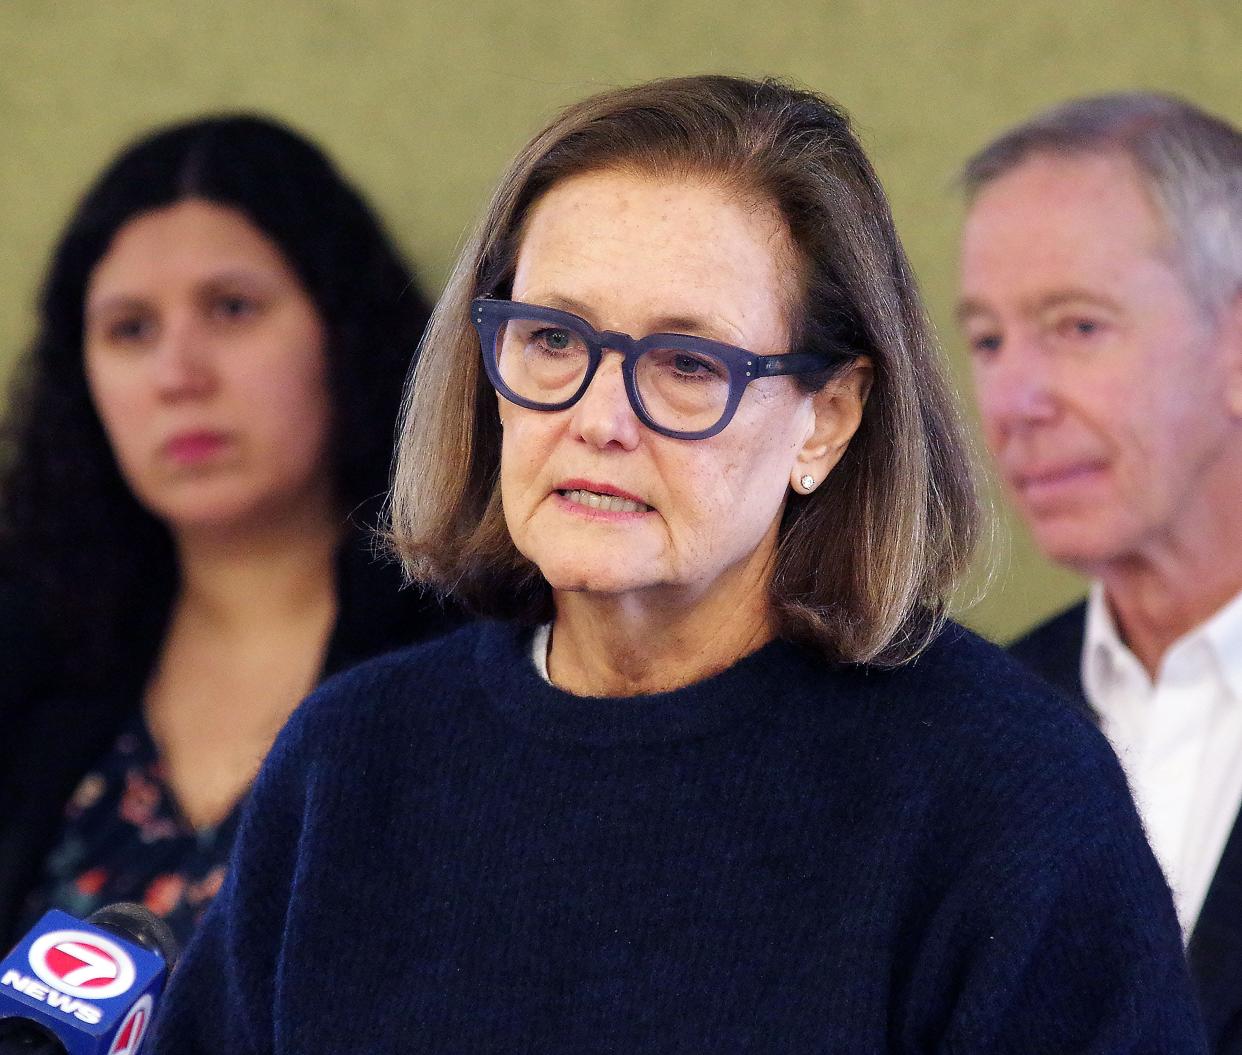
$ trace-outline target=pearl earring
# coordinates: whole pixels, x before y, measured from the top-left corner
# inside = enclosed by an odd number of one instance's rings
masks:
[[[814,488],[815,484],[815,480],[813,476],[809,474],[805,474],[800,477],[799,483],[804,490],[808,492]]]

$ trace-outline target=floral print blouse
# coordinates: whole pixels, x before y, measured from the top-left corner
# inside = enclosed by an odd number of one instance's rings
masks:
[[[109,753],[83,778],[67,805],[61,836],[46,861],[43,877],[27,901],[28,925],[49,908],[59,908],[82,919],[98,908],[117,901],[136,901],[167,921],[183,948],[222,882],[241,810],[240,801],[219,826],[196,829],[184,818],[163,776],[160,759],[141,714],[125,727]]]

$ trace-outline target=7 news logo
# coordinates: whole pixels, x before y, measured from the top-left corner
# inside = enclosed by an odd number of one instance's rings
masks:
[[[32,943],[27,957],[35,978],[14,969],[8,969],[0,979],[0,983],[90,1025],[100,1023],[103,1011],[89,1000],[106,1000],[121,996],[132,988],[136,979],[135,965],[128,953],[117,944],[96,933],[74,930],[57,930],[42,935]],[[131,1012],[131,1016],[141,1007],[141,1000]],[[145,1030],[145,1018],[139,1028]]]
[[[129,1055],[129,1053],[136,1052],[150,1022],[154,1004],[152,997],[147,993],[134,1006],[123,1021],[109,1050],[108,1055]]]
[[[167,975],[168,963],[161,953],[144,948],[142,927],[134,931],[136,941],[128,941],[126,927],[136,912],[139,924],[144,911],[138,906],[114,906],[112,911],[127,920],[116,922],[122,933],[110,934],[110,922],[80,921],[57,909],[49,910],[19,944],[0,961],[0,1018],[11,1019],[23,1036],[53,1035],[63,1050],[78,1055],[136,1055],[150,1028],[156,1005]],[[0,1055],[9,1049],[0,1044]]]

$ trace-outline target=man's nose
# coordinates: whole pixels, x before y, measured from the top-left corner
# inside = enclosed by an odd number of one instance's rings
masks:
[[[974,371],[976,392],[982,418],[989,431],[1008,432],[1049,421],[1055,417],[1057,405],[1055,369],[1047,353],[1033,338],[1009,338],[1005,345],[984,363],[976,365]]]

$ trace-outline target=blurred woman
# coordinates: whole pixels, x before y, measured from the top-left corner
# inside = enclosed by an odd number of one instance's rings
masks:
[[[702,76],[609,92],[572,107],[532,141],[507,171],[433,318],[410,398],[395,478],[392,535],[411,572],[499,619],[364,666],[322,688],[290,722],[254,789],[233,872],[173,980],[159,1038],[165,1052],[1139,1052],[1202,1051],[1174,913],[1113,756],[1098,733],[990,646],[944,621],[947,594],[967,563],[978,520],[970,464],[928,327],[882,191],[844,116],[824,99],[777,84]]]
[[[398,595],[399,575],[374,558],[369,538],[385,488],[400,387],[429,310],[399,255],[364,202],[317,147],[273,120],[225,115],[159,130],[125,151],[86,194],[55,250],[40,302],[39,329],[11,395],[0,497],[0,556],[9,621],[23,608],[27,643],[9,645],[9,688],[0,761],[0,929],[8,935],[52,905],[82,915],[110,900],[142,900],[185,938],[222,880],[240,803],[270,743],[298,699],[328,672],[439,630],[444,614],[413,591]]]

